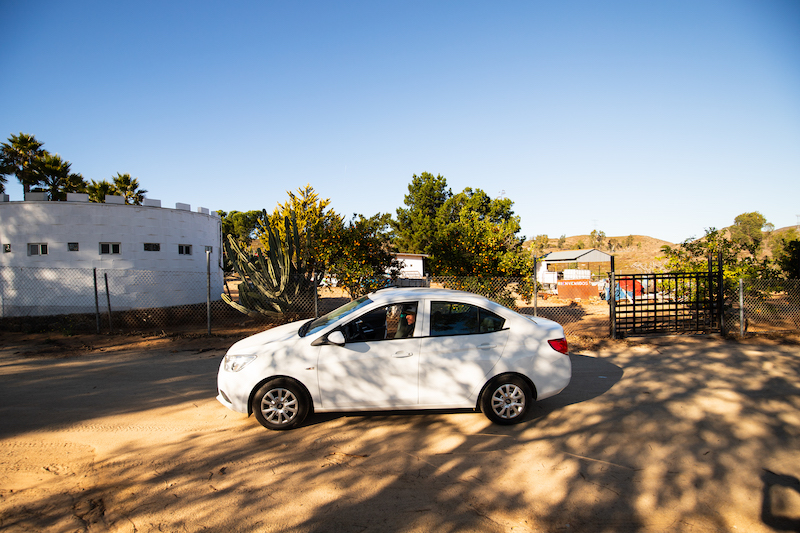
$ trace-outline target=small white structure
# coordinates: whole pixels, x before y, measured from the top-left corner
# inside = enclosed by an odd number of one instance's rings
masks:
[[[545,286],[551,288],[555,288],[559,282],[559,272],[550,271],[548,267],[552,264],[561,264],[574,263],[578,265],[582,264],[587,265],[593,263],[610,263],[614,260],[611,255],[596,249],[582,249],[580,250],[571,250],[552,252],[539,259],[539,265],[537,269],[537,280]],[[570,281],[587,279],[591,279],[591,270],[587,269],[565,269],[561,275],[560,279]]]
[[[210,251],[211,295],[218,300],[223,288],[221,221],[218,215],[202,208],[193,213],[187,204],[178,204],[175,209],[161,208],[158,200],[146,200],[145,206],[124,205],[118,202],[90,203],[85,194],[69,194],[66,202],[36,201],[8,202],[6,196],[0,205],[0,316],[42,316],[73,312],[95,312],[94,268],[100,276],[107,272],[114,281],[109,285],[112,308],[116,310],[163,307],[204,303],[207,297],[206,251]]]
[[[399,277],[409,279],[418,279],[424,277],[425,272],[424,265],[424,259],[430,256],[425,254],[409,253],[397,253],[395,256],[402,266],[400,272]]]

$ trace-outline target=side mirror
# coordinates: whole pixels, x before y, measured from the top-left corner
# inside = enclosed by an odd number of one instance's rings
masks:
[[[330,333],[327,337],[327,342],[330,344],[334,344],[340,346],[345,346],[345,337],[341,331],[336,330]]]

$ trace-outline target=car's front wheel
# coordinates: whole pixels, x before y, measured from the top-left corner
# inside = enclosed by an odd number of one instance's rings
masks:
[[[520,422],[526,414],[533,400],[533,396],[530,387],[524,380],[517,376],[509,375],[496,378],[490,382],[484,390],[480,403],[482,411],[492,422],[503,425],[508,425]]]
[[[267,382],[257,390],[253,397],[251,407],[256,419],[266,428],[276,430],[293,429],[303,422],[310,410],[310,400],[304,389],[296,381],[286,378],[277,378]]]

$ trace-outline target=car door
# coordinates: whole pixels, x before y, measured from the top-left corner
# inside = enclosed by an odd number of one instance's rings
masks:
[[[433,301],[429,303],[427,336],[422,340],[420,367],[420,406],[474,406],[478,389],[484,384],[488,374],[502,355],[509,333],[504,327],[506,320],[496,314],[475,305],[453,301]]]
[[[383,306],[363,314],[338,328],[344,335],[346,343],[342,346],[331,344],[321,346],[317,366],[322,408],[379,407],[412,407],[418,405],[418,375],[420,352],[420,338],[413,336],[419,332],[412,320],[416,318],[417,302],[405,302]]]

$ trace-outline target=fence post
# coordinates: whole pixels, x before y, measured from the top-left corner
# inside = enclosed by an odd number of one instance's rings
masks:
[[[616,315],[615,311],[616,295],[616,285],[614,261],[614,255],[611,259],[610,285],[609,290],[609,310],[610,316],[611,336],[612,340],[617,338],[616,327]]]
[[[206,260],[207,294],[207,333],[210,337],[211,333],[211,285],[210,272],[211,274],[210,265],[210,256],[211,252],[208,250],[206,250]]]
[[[313,301],[314,311],[314,317],[317,318],[319,317],[318,306],[318,289],[320,281],[321,276],[317,276],[316,272],[312,272],[312,277],[314,280],[314,297]]]
[[[719,322],[721,334],[724,336],[726,332],[725,312],[724,305],[724,282],[723,259],[721,250],[718,254],[718,296]]]
[[[97,272],[97,268],[93,268],[94,288],[95,303],[96,313],[96,326],[97,334],[100,334],[100,321],[99,302],[98,291]]]
[[[104,273],[105,285],[106,292],[107,298],[108,316],[109,324],[109,332],[113,334],[112,315],[110,303],[110,294],[109,290],[107,273]]]
[[[533,267],[534,275],[534,317],[538,317],[538,276],[537,263],[537,259],[538,258],[534,257]]]
[[[739,297],[740,311],[739,315],[740,321],[740,337],[744,338],[745,332],[745,318],[744,303],[743,282],[743,278],[740,278],[739,283]]]

